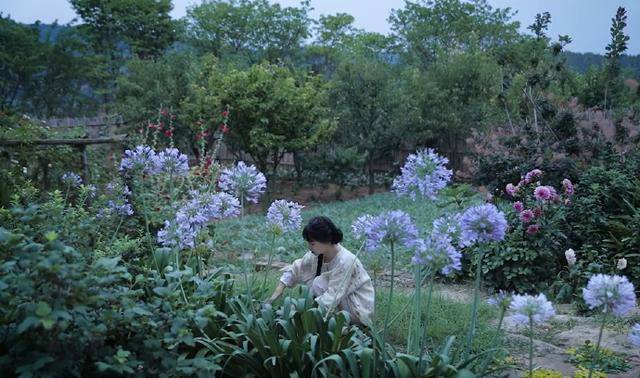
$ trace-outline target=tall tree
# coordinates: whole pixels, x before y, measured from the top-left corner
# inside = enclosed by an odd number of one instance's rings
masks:
[[[20,105],[21,98],[27,89],[36,79],[36,74],[44,70],[44,63],[42,59],[44,45],[39,42],[39,32],[37,25],[31,26],[26,26],[11,20],[9,16],[5,17],[0,14],[0,109],[5,110]]]
[[[449,50],[466,50],[472,47],[477,47],[485,51],[492,51],[496,48],[512,42],[518,35],[519,24],[511,20],[512,13],[510,8],[500,9],[493,9],[486,0],[473,0],[469,1],[453,0],[420,0],[418,1],[406,1],[404,8],[393,11],[389,19],[394,33],[403,47],[407,61],[415,61],[424,68],[435,61],[439,55]]]
[[[265,63],[261,63],[244,70],[234,69],[225,73],[214,67],[206,67],[194,88],[191,113],[196,117],[206,113],[206,109],[221,109],[228,104],[230,108],[230,130],[226,140],[236,153],[244,152],[249,154],[263,172],[269,172],[270,176],[274,176],[285,152],[297,153],[306,150],[327,139],[335,131],[335,124],[326,106],[327,100],[324,85],[320,78],[306,75],[294,75],[289,69]],[[215,65],[215,61],[208,64]]]
[[[365,164],[364,169],[368,177],[369,192],[373,193],[375,186],[375,174],[376,164],[382,161],[392,161],[406,134],[410,113],[411,99],[406,96],[399,68],[375,56],[359,54],[350,56],[342,61],[334,74],[331,85],[331,94],[332,106],[340,120],[335,140],[342,148],[356,147]]]
[[[211,53],[223,60],[229,58],[242,61],[248,65],[265,60],[275,64],[278,60],[294,64],[299,58],[302,51],[302,43],[310,34],[309,1],[302,1],[300,7],[281,7],[278,3],[272,4],[266,0],[208,0],[187,10],[187,31],[192,43],[204,53]]]
[[[624,29],[626,25],[627,16],[625,8],[619,6],[615,16],[612,20],[612,25],[610,29],[611,35],[611,41],[606,47],[606,61],[604,69],[605,82],[604,95],[604,108],[606,109],[608,104],[607,101],[618,94],[622,88],[620,57],[627,49],[627,43],[631,37],[624,34]]]

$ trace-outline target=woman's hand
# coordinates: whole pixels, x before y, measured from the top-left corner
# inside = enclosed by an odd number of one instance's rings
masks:
[[[286,287],[282,282],[279,282],[279,284],[269,299],[264,302],[264,304],[272,305],[271,304],[271,303],[280,297],[284,291]]]

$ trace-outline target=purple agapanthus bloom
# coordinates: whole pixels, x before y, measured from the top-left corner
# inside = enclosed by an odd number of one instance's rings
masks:
[[[234,195],[244,203],[249,202],[257,203],[259,198],[266,189],[266,178],[254,165],[248,166],[241,161],[234,167],[223,170],[220,176],[219,185],[222,190],[226,192]]]
[[[535,325],[547,322],[552,317],[555,315],[555,311],[550,301],[549,302],[544,294],[539,294],[538,296],[526,295],[513,295],[509,309],[514,313],[510,316],[516,324],[523,325],[529,325],[531,319]]]
[[[411,262],[416,265],[430,265],[434,270],[438,270],[444,275],[449,275],[462,269],[461,262],[461,253],[454,248],[449,237],[442,235],[432,236],[424,240],[417,240],[415,243],[415,251]]]
[[[238,199],[227,193],[219,192],[211,195],[211,202],[207,205],[207,210],[210,220],[217,220],[235,217],[240,214],[240,203]]]
[[[609,311],[618,316],[624,316],[636,306],[636,298],[633,284],[629,282],[627,278],[623,276],[599,274],[590,277],[586,288],[583,288],[583,298],[586,304],[592,309],[599,307],[603,307],[603,311]]]
[[[413,247],[418,235],[417,229],[409,215],[401,211],[398,210],[394,211],[387,211],[373,218],[364,231],[366,238],[365,243],[367,250],[372,251],[376,250],[384,244],[389,245],[402,245],[409,249]]]
[[[168,148],[158,154],[154,158],[155,172],[158,173],[162,172],[176,176],[186,176],[189,171],[188,157],[175,148]]]
[[[488,304],[495,306],[505,311],[510,307],[513,295],[514,294],[499,289],[499,292],[490,297],[487,301]]]
[[[300,229],[302,221],[301,212],[303,206],[295,202],[288,201],[281,199],[273,202],[268,209],[266,217],[268,223],[273,231],[279,234]]]
[[[158,231],[157,238],[159,243],[166,247],[174,247],[180,249],[194,248],[196,239],[198,232],[196,229],[187,223],[181,223],[176,220],[168,221],[170,220],[165,220],[163,228]]]
[[[451,239],[452,245],[462,248],[468,245],[468,241],[463,238],[460,222],[462,214],[460,213],[449,213],[434,220],[432,224],[432,237],[446,236]]]
[[[107,201],[107,205],[108,213],[117,215],[122,216],[129,216],[133,214],[133,209],[131,205],[126,200],[122,201],[115,201],[111,200]]]
[[[153,174],[156,168],[155,159],[156,154],[150,146],[139,145],[133,150],[126,150],[122,159],[119,170],[124,173],[137,172],[145,174]]]
[[[366,237],[366,233],[375,217],[369,214],[365,214],[357,218],[353,223],[351,227],[352,229],[352,233],[355,239],[362,239]]]
[[[632,328],[631,332],[629,334],[629,340],[632,344],[638,348],[640,348],[640,324],[636,323]]]
[[[414,200],[419,197],[435,200],[439,191],[446,187],[452,176],[452,171],[446,168],[448,159],[437,154],[434,149],[424,149],[409,155],[405,164],[401,169],[401,175],[394,180],[391,190],[401,195],[407,195]]]
[[[466,241],[468,245],[475,242],[480,243],[504,240],[507,227],[507,222],[504,213],[497,209],[496,205],[490,204],[484,204],[467,209],[462,215],[460,220],[462,232],[462,239]]]
[[[82,178],[77,174],[73,172],[67,172],[62,175],[61,180],[64,184],[70,187],[79,187],[82,183]]]
[[[237,216],[239,213],[240,203],[236,198],[226,193],[201,193],[195,189],[189,192],[189,198],[177,211],[174,219],[165,221],[165,227],[158,232],[158,241],[167,247],[178,247],[179,249],[194,248],[196,238],[199,233],[209,222],[226,218]]]

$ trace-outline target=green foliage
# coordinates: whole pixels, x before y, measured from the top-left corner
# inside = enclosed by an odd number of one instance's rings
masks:
[[[406,52],[409,60],[417,60],[420,65],[426,67],[435,60],[442,53],[447,51],[466,50],[478,47],[485,51],[492,51],[502,45],[512,42],[517,36],[518,23],[511,20],[512,12],[510,8],[500,9],[493,9],[486,0],[476,0],[469,2],[463,2],[455,0],[446,0],[407,2],[402,9],[394,10],[389,18],[392,28]]]
[[[561,227],[565,222],[566,205],[562,202],[565,198],[560,198],[556,201],[538,201],[533,197],[534,189],[541,183],[537,182],[526,185],[521,185],[514,200],[521,201],[525,209],[538,213],[530,222],[526,222],[521,219],[519,213],[513,209],[511,201],[501,204],[506,214],[510,228],[503,242],[490,245],[489,249],[484,255],[483,268],[483,276],[488,284],[496,289],[514,290],[519,293],[544,292],[554,282],[555,276],[564,264],[564,247],[566,243],[566,238]],[[539,230],[532,233],[527,230],[532,225],[537,225]]]
[[[590,263],[588,271],[592,273],[600,272],[624,274],[636,285],[640,285],[640,256],[637,252],[640,248],[640,240],[637,234],[637,228],[640,224],[640,196],[638,176],[640,172],[640,154],[633,152],[622,160],[617,154],[612,154],[598,164],[584,171],[579,180],[576,191],[576,197],[570,211],[567,214],[567,220],[570,227],[570,246],[577,251],[578,258]],[[621,272],[616,271],[617,260],[625,257],[628,262],[627,268]]]
[[[299,7],[283,7],[278,4],[271,4],[265,0],[238,0],[224,1],[214,0],[190,7],[187,12],[188,34],[193,45],[202,52],[211,53],[219,58],[229,59],[239,64],[239,69],[264,60],[274,63],[280,60],[290,63],[298,62],[301,52],[301,44],[310,34],[309,28],[310,22],[308,15],[310,8],[308,2],[303,1]]]
[[[401,144],[403,135],[408,129],[408,115],[412,110],[412,102],[403,89],[404,80],[399,81],[397,68],[379,58],[357,55],[343,62],[337,69],[333,77],[330,92],[331,104],[339,118],[339,127],[334,139],[336,144],[342,149],[355,147],[359,155],[364,158],[364,167],[369,179],[369,192],[374,193],[374,162],[393,159],[393,153]]]
[[[246,70],[234,69],[228,72],[221,72],[213,61],[203,72],[192,99],[193,107],[190,114],[202,116],[208,112],[203,108],[218,109],[227,104],[231,110],[229,122],[231,126],[227,141],[237,155],[242,151],[250,155],[261,171],[266,172],[270,162],[272,175],[276,173],[278,165],[285,152],[297,153],[308,149],[327,139],[335,131],[335,123],[328,112],[325,84],[319,78],[308,75],[296,75],[286,68],[268,64],[255,65]]]
[[[630,369],[631,365],[626,361],[624,356],[605,348],[600,347],[597,358],[593,367],[595,371],[607,373],[622,373]],[[593,359],[596,346],[587,340],[584,344],[576,348],[570,348],[566,350],[569,355],[569,361],[578,367],[584,369],[589,369],[592,365],[594,361]]]
[[[192,276],[186,280],[191,300],[189,304],[183,304],[177,294],[178,281],[169,275],[164,278],[147,272],[133,276],[117,257],[92,259],[63,243],[55,232],[24,234],[0,228],[1,294],[0,327],[3,337],[1,347],[3,357],[0,361],[3,371],[27,376],[106,375],[138,372],[147,375],[172,375],[190,368],[193,374],[204,376],[218,369],[215,358],[195,357],[193,336],[197,329],[193,316],[195,310],[207,302],[221,307],[230,287],[222,279],[211,276],[205,280]],[[28,223],[35,219],[30,215],[23,215],[21,219]]]

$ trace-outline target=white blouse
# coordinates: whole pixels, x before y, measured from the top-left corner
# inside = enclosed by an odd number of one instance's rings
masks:
[[[359,259],[342,245],[338,244],[339,249],[337,254],[331,261],[323,263],[320,276],[316,277],[317,257],[310,250],[301,258],[295,260],[292,264],[280,269],[283,273],[280,280],[286,287],[292,287],[298,284],[304,284],[310,286],[316,296],[315,300],[323,307],[347,311],[353,323],[368,325],[374,312],[375,294],[371,280]]]

